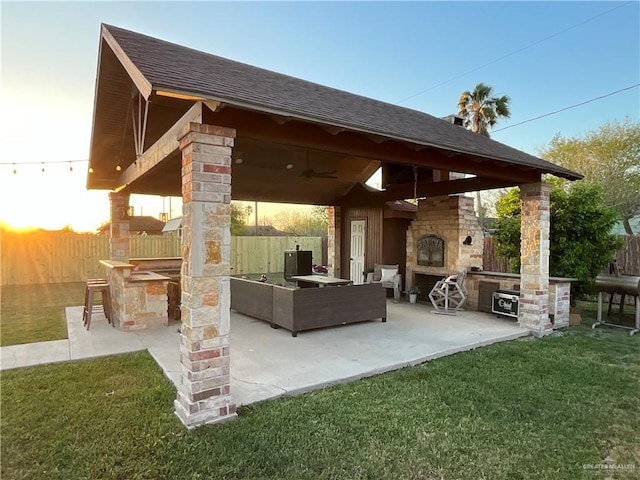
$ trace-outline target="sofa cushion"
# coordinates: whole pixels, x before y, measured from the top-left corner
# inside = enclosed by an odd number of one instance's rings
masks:
[[[398,272],[397,268],[392,269],[386,268],[382,268],[381,271],[381,278],[380,280],[382,283],[393,282]]]

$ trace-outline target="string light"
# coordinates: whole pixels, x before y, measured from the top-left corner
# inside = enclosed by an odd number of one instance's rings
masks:
[[[69,164],[69,172],[74,172],[73,163],[84,162],[88,162],[89,160],[55,160],[53,161],[38,161],[16,162],[0,162],[0,166],[5,166],[3,165],[11,166],[11,170],[13,175],[18,175],[18,165],[22,166],[29,165],[40,165],[40,173],[42,174],[49,173],[48,166],[54,164]],[[89,173],[93,172],[93,168],[89,167]]]

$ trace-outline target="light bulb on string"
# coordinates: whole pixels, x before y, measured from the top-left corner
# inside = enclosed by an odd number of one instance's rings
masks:
[[[41,172],[44,173],[45,173],[44,163],[42,163],[42,167]]]
[[[118,164],[116,167],[116,171],[121,171],[121,166]]]
[[[14,162],[13,167],[14,167],[13,170],[13,174],[16,175],[17,173],[16,165]]]
[[[72,172],[73,172],[73,168],[71,162],[69,162],[70,164],[69,171]]]
[[[89,167],[89,173],[93,173],[94,171],[93,167]]]

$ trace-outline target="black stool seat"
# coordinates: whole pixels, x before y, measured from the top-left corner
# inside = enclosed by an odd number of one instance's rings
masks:
[[[83,314],[83,325],[89,330],[93,313],[103,313],[107,319],[108,322],[115,326],[112,316],[112,308],[109,284],[105,279],[89,279],[86,284],[84,309]],[[98,292],[101,293],[102,299],[102,305],[93,305],[94,294]]]

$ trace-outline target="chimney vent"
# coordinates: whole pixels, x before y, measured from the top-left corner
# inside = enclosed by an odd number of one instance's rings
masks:
[[[460,116],[453,114],[452,115],[448,115],[441,118],[444,120],[455,125],[462,126],[464,125],[464,118]]]

